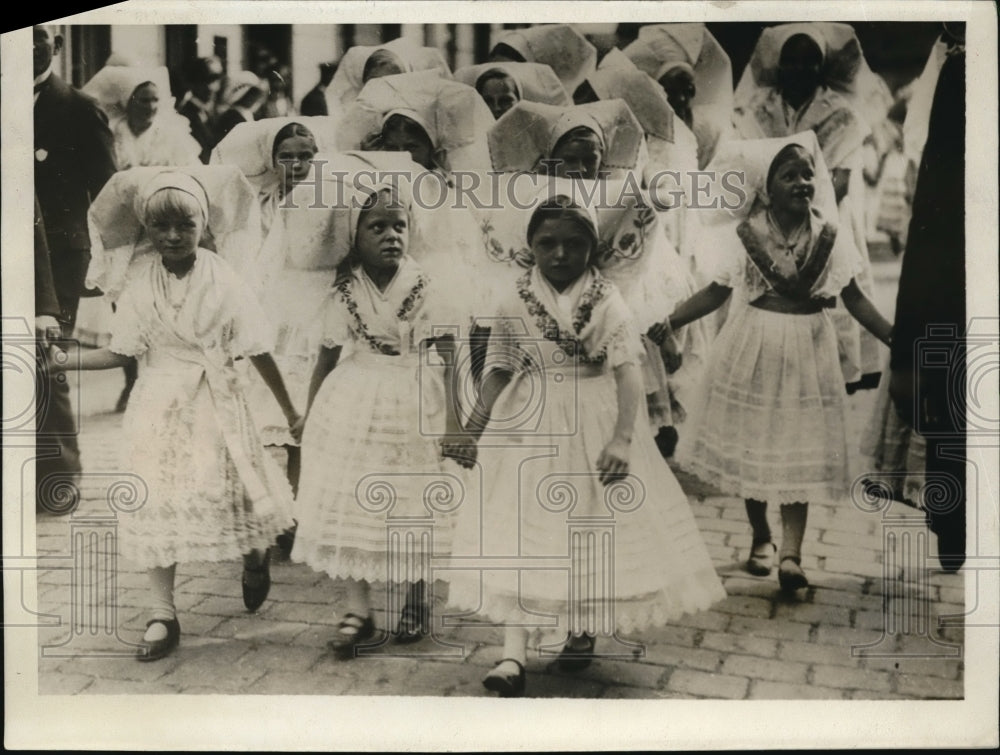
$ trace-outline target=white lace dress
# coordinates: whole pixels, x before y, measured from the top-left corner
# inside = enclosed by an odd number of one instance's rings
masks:
[[[729,316],[711,348],[704,377],[677,449],[677,463],[726,494],[778,503],[840,500],[848,491],[847,439],[845,425],[845,394],[838,353],[837,331],[830,308],[811,314],[788,314],[765,310],[747,304],[774,289],[731,226],[720,241],[721,263],[714,280],[734,289]],[[834,298],[863,268],[861,257],[842,228],[807,293],[810,299]],[[811,227],[793,251],[794,261],[790,262],[800,274],[816,259],[819,233],[825,222],[815,213]],[[786,254],[769,235],[762,214],[750,214],[768,261]]]
[[[265,452],[249,414],[234,360],[269,351],[268,328],[257,302],[236,272],[214,253],[199,248],[193,269],[180,280],[166,271],[157,255],[148,255],[135,260],[112,322],[111,351],[140,358],[140,371],[123,422],[123,469],[138,476],[146,489],[145,502],[134,511],[121,514],[121,554],[142,567],[168,566],[179,561],[224,561],[236,559],[254,548],[265,548],[290,521],[291,494],[284,476]]]
[[[339,362],[323,382],[308,416],[302,443],[302,474],[295,508],[299,523],[292,558],[336,578],[399,582],[413,579],[411,570],[428,558],[447,556],[452,533],[451,510],[460,503],[465,490],[460,466],[441,458],[437,442],[446,424],[443,367],[425,339],[460,325],[441,303],[440,293],[412,259],[406,257],[386,291],[379,291],[361,268],[355,268],[349,282],[334,289],[326,301],[322,340],[325,347],[345,347]]]
[[[705,609],[726,596],[681,488],[659,453],[640,406],[630,448],[630,477],[606,487],[599,481],[596,460],[614,432],[618,411],[614,367],[641,362],[643,348],[629,311],[613,283],[592,269],[566,307],[535,268],[522,276],[501,310],[503,319],[494,322],[485,369],[501,368],[515,374],[497,401],[479,446],[480,479],[470,489],[472,494],[459,510],[449,572],[450,602],[455,609],[497,622],[518,622],[538,630],[540,642],[564,640],[569,628],[629,633],[664,624],[686,613]]]

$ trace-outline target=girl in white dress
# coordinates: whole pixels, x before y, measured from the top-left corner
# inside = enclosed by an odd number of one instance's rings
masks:
[[[266,454],[251,418],[233,362],[249,358],[268,384],[292,427],[300,421],[270,352],[269,328],[255,297],[238,274],[220,256],[197,245],[213,213],[204,184],[188,173],[135,170],[114,175],[91,209],[98,233],[108,232],[101,221],[133,227],[143,224],[156,253],[136,256],[129,269],[113,320],[110,346],[77,356],[79,369],[103,369],[122,365],[128,358],[141,357],[142,367],[123,425],[124,468],[143,480],[149,491],[143,505],[121,517],[121,556],[148,569],[153,598],[152,614],[138,660],[156,660],[174,651],[181,632],[173,599],[175,567],[178,561],[221,562],[243,558],[243,597],[249,611],[262,605],[270,585],[267,554],[268,544],[286,522],[291,495],[283,476]],[[226,181],[231,193],[214,198],[245,206],[251,192],[245,182]],[[103,196],[123,199],[116,212],[103,212]],[[232,213],[218,230],[241,220]],[[199,168],[203,176],[213,169]]]
[[[237,125],[212,151],[211,164],[237,166],[257,192],[260,232],[258,248],[235,249],[235,256],[226,257],[248,280],[275,331],[274,354],[293,398],[300,405],[304,405],[320,339],[319,317],[328,289],[334,278],[335,264],[303,264],[301,252],[289,242],[282,206],[295,185],[310,180],[315,171],[314,160],[319,150],[316,133],[329,121],[325,118],[270,118]],[[294,492],[297,488],[301,462],[299,445],[292,437],[277,404],[271,399],[267,385],[251,372],[248,398],[265,446],[281,447],[285,451],[287,476]]]
[[[407,602],[396,630],[397,642],[420,639],[429,629],[429,573],[420,565],[433,556],[447,556],[451,532],[448,507],[435,492],[457,495],[456,476],[442,459],[449,453],[448,436],[462,431],[453,396],[455,333],[461,329],[463,319],[449,308],[453,298],[427,275],[408,254],[411,216],[401,190],[379,184],[364,202],[350,201],[352,254],[350,274],[337,282],[326,301],[321,346],[309,391],[309,405],[303,438],[303,471],[297,502],[299,525],[292,557],[334,578],[347,580],[348,595],[331,649],[346,659],[376,630],[368,592],[373,581],[408,586]],[[397,551],[389,538],[394,524],[415,518],[433,530],[426,538],[403,539],[404,552]]]
[[[848,491],[847,445],[844,390],[838,363],[837,334],[830,312],[838,295],[851,315],[885,344],[889,341],[891,327],[859,288],[856,279],[864,266],[848,230],[838,227],[833,189],[814,133],[805,131],[790,138],[731,142],[725,148],[743,157],[746,199],[734,221],[721,224],[715,245],[721,255],[714,281],[675,309],[666,326],[684,325],[717,309],[736,290],[733,307],[710,352],[704,382],[694,404],[686,434],[678,450],[678,463],[726,494],[744,497],[753,535],[748,569],[759,576],[770,574],[776,550],[766,516],[768,502],[781,504],[782,533],[779,578],[782,588],[792,590],[809,585],[800,563],[809,500],[839,501]]]
[[[523,694],[530,626],[554,626],[538,640],[549,647],[562,647],[559,662],[567,670],[580,669],[593,659],[596,635],[638,632],[705,608],[725,596],[682,489],[659,454],[641,406],[643,347],[629,310],[615,286],[592,263],[598,242],[596,216],[562,193],[555,193],[521,214],[535,263],[507,293],[491,332],[479,402],[467,429],[471,437],[462,455],[471,456],[481,436],[482,497],[476,506],[467,504],[459,510],[453,553],[450,603],[505,625],[504,658],[484,679],[484,685],[506,697]],[[463,560],[485,558],[501,566],[463,569]]]

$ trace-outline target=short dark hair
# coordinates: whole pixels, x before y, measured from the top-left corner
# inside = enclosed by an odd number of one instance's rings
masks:
[[[500,55],[513,61],[518,62],[528,62],[520,52],[506,43],[500,42],[495,45],[490,52],[490,58],[496,55]]]
[[[806,157],[810,162],[814,163],[812,155],[802,146],[796,143],[790,143],[781,149],[772,160],[767,173],[765,185],[765,191],[769,191],[770,186],[777,171],[784,163],[795,157]]]
[[[498,80],[509,79],[514,82],[515,90],[519,90],[516,79],[507,71],[501,68],[491,68],[480,75],[475,82],[475,89],[481,96],[486,83],[493,80]]]

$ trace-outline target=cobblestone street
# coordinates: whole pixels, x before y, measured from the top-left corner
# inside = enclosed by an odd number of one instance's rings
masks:
[[[547,660],[529,656],[527,694],[532,697],[756,699],[962,699],[964,575],[939,573],[933,536],[927,535],[919,512],[896,503],[886,512],[864,511],[850,501],[810,507],[803,563],[812,585],[792,599],[780,595],[776,578],[754,578],[743,569],[751,537],[742,500],[716,496],[691,478],[678,474],[729,596],[711,609],[630,639],[645,648],[629,659],[600,658],[581,674],[564,674]],[[46,626],[39,629],[39,693],[72,695],[208,693],[260,694],[489,696],[480,683],[483,675],[501,656],[500,629],[474,625],[441,627],[415,646],[380,645],[368,657],[337,661],[325,645],[335,632],[341,588],[326,576],[298,563],[273,563],[271,596],[256,614],[247,614],[241,599],[241,563],[178,565],[176,598],[182,632],[179,650],[156,663],[138,664],[131,656],[144,631],[149,595],[146,575],[125,561],[97,581],[112,591],[108,600],[81,586],[78,575],[99,561],[83,558],[108,547],[108,526],[87,517],[108,512],[109,487],[115,480],[118,431],[122,417],[112,411],[122,380],[120,371],[82,374],[81,443],[85,472],[83,501],[74,516],[38,516],[38,609]],[[853,452],[876,396],[869,390],[849,397]],[[891,316],[897,259],[876,265],[881,310]],[[397,618],[377,611],[376,624],[393,628]],[[88,609],[74,616],[73,606],[101,606],[101,616]],[[117,631],[91,633],[88,622]],[[599,637],[597,651],[611,647],[612,640]],[[860,458],[854,458],[854,472],[862,472]]]

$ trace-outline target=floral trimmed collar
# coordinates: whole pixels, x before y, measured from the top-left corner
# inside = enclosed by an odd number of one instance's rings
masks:
[[[582,363],[599,364],[606,360],[606,345],[594,354],[588,354],[584,346],[582,333],[590,323],[594,308],[609,294],[613,284],[595,269],[591,268],[592,280],[582,294],[573,316],[570,331],[566,330],[538,298],[532,288],[535,284],[532,274],[539,274],[536,268],[532,268],[518,278],[517,285],[518,293],[545,339],[556,343],[566,354]]]
[[[358,305],[354,295],[355,275],[343,279],[335,284],[335,288],[340,294],[349,313],[354,321],[354,329],[360,338],[365,341],[374,352],[397,357],[405,346],[402,342],[398,349],[373,336],[370,332],[358,309]],[[412,315],[422,302],[428,279],[423,273],[418,273],[415,282],[410,291],[400,305],[395,314],[397,321],[409,323]]]

